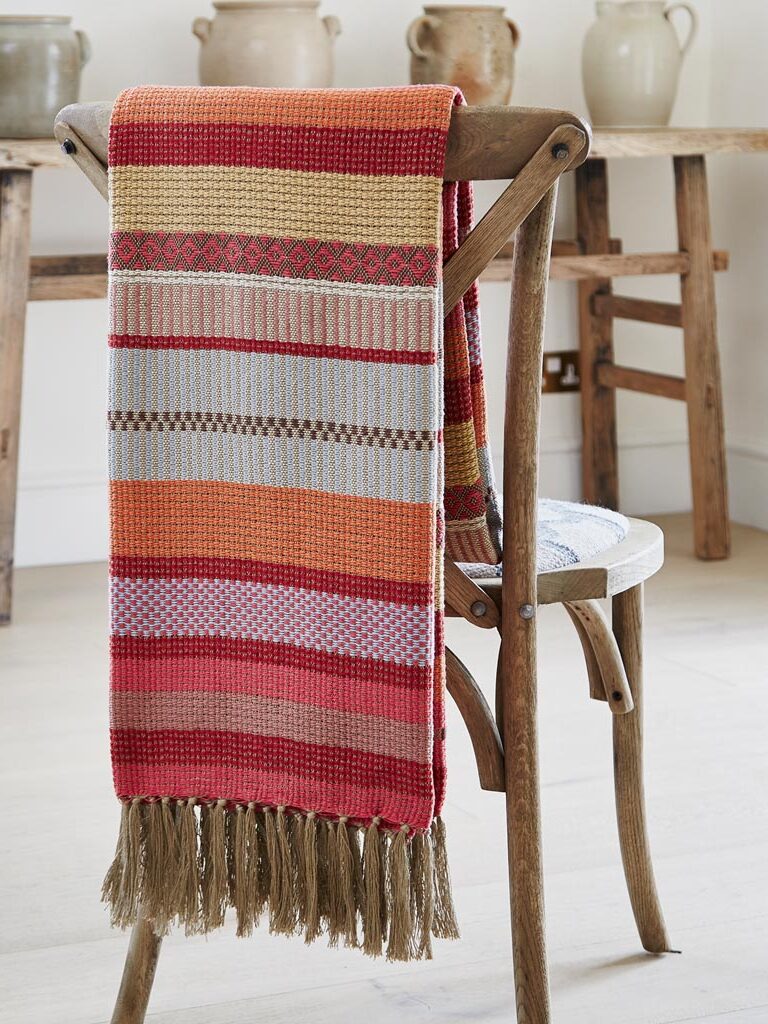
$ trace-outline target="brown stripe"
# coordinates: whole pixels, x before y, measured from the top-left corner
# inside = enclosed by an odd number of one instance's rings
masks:
[[[112,430],[171,430],[234,433],[256,436],[309,438],[313,440],[342,442],[394,450],[432,451],[435,445],[435,433],[423,430],[339,424],[328,421],[281,417],[261,416],[204,411],[170,411],[121,410],[109,412],[109,424]]]

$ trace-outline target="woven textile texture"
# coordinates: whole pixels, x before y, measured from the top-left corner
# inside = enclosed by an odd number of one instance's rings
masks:
[[[455,935],[440,813],[445,789],[442,549],[461,562],[498,563],[501,525],[488,457],[476,287],[442,323],[441,267],[472,226],[471,186],[442,183],[451,110],[462,97],[448,86],[372,90],[130,89],[115,104],[110,131],[111,724],[114,780],[123,809],[117,853],[104,887],[116,924],[132,924],[141,905],[160,931],[177,919],[193,933],[219,926],[229,905],[236,909],[240,934],[247,934],[264,912],[273,931],[320,935],[396,959],[430,956],[430,935]]]

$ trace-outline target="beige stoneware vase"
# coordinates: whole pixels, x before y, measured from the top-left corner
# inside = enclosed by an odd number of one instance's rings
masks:
[[[318,17],[319,0],[222,0],[213,4],[216,14],[212,20],[202,17],[193,21],[193,32],[200,40],[199,77],[202,85],[282,87],[312,88],[331,86],[333,79],[333,41],[342,29],[335,16]]]
[[[407,31],[407,44],[411,53],[411,82],[415,84],[445,83],[459,86],[469,104],[499,105],[509,103],[513,84],[515,53],[519,40],[519,32],[515,23],[506,17],[504,8],[495,6],[432,5],[424,7],[424,14],[413,21]]]
[[[623,3],[601,2],[596,3],[597,18],[585,37],[582,58],[583,86],[589,112],[594,123],[603,126],[662,126],[669,123],[676,96],[682,62],[694,38],[698,22],[695,10],[689,3],[674,3],[668,6],[660,0],[629,0]],[[670,17],[677,10],[686,11],[690,19],[690,28],[685,42],[681,45]]]
[[[1,16],[0,21],[0,136],[8,138],[36,138],[53,136],[54,117],[61,108],[78,100],[82,68],[90,56],[90,46],[85,33],[71,29],[71,18],[54,16]]]

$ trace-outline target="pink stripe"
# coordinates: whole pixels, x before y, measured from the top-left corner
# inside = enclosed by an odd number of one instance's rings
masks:
[[[433,609],[429,606],[409,605],[301,588],[233,580],[187,579],[111,579],[111,617],[113,634],[136,636],[219,636],[266,641],[400,664],[427,666],[433,660],[432,635]]]
[[[243,692],[229,693],[193,690],[182,693],[172,691],[136,692],[115,689],[112,696],[110,715],[113,728],[125,730],[209,730],[278,736],[298,742],[308,742],[387,756],[395,756],[423,764],[430,763],[432,742],[431,729],[426,723],[403,723],[383,714],[369,715],[321,707],[287,699],[264,697]]]
[[[423,723],[428,715],[422,690],[389,685],[372,677],[364,686],[357,680],[311,670],[263,663],[236,662],[214,657],[171,657],[152,660],[117,656],[113,660],[112,685],[115,690],[152,691],[183,691],[240,692],[264,697],[289,698],[293,701],[360,714],[380,715],[386,710],[387,716],[403,722]]]

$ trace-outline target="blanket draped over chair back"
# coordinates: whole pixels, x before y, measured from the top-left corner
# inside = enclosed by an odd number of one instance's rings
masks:
[[[500,524],[488,457],[476,290],[472,289],[442,324],[441,267],[471,228],[471,185],[442,182],[451,112],[462,97],[448,86],[385,89],[308,91],[145,87],[124,91],[115,105],[110,131],[111,743],[122,820],[116,855],[103,887],[115,923],[125,927],[143,913],[161,934],[176,920],[193,933],[221,926],[227,906],[236,909],[238,934],[248,934],[263,915],[274,932],[320,936],[396,960],[431,956],[431,937],[456,935],[440,812],[445,791],[442,569],[444,548],[457,561],[499,562]]]

